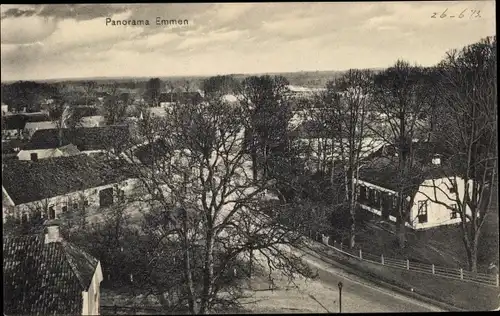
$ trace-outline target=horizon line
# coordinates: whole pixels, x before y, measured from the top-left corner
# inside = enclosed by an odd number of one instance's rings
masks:
[[[254,72],[244,73],[227,73],[223,74],[191,75],[185,75],[145,76],[107,76],[85,77],[74,77],[58,78],[36,79],[25,79],[5,80],[1,80],[0,83],[10,83],[28,81],[36,82],[51,81],[70,81],[93,80],[101,80],[124,79],[135,79],[158,78],[179,78],[188,77],[199,78],[221,76],[243,76],[258,75],[281,74],[291,74],[304,72],[308,73],[315,72],[343,72],[348,71],[352,69],[367,70],[377,70],[384,69],[391,66],[385,67],[357,68],[342,69],[338,70],[309,70],[287,71]]]

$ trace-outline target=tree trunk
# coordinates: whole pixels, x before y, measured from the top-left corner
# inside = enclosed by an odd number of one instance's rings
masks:
[[[187,227],[187,218],[184,221],[184,231],[182,232],[183,236],[184,252],[183,257],[184,255],[184,272],[186,279],[186,287],[188,298],[188,302],[190,314],[196,314],[197,310],[196,301],[194,290],[194,286],[192,276],[191,260],[189,250],[189,245]]]
[[[474,238],[472,242],[471,243],[470,242],[468,248],[466,244],[467,255],[469,270],[474,273],[477,273],[477,260],[478,238]]]
[[[59,147],[62,147],[63,145],[63,128],[62,123],[60,127],[59,125],[58,137],[58,141]]]
[[[253,249],[252,249],[248,252],[250,252],[249,257],[249,275],[250,279],[252,277],[253,269]]]
[[[348,172],[349,186],[349,204],[351,220],[350,242],[350,248],[354,248],[355,246],[356,223],[355,210],[356,212],[355,205],[355,200],[356,198],[355,193],[355,189],[354,172],[353,168],[349,168]]]
[[[397,233],[398,241],[400,249],[404,249],[406,245],[406,230],[405,221],[401,219],[397,224]]]
[[[199,314],[209,314],[209,309],[211,301],[211,297],[213,285],[214,264],[213,249],[213,239],[211,233],[207,234],[206,247],[204,267],[203,293],[202,295]]]

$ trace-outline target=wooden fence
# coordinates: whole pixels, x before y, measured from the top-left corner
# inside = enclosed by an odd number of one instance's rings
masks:
[[[165,314],[162,307],[156,306],[134,306],[136,305],[130,306],[120,306],[116,305],[100,305],[100,315],[135,315],[137,314],[141,315],[163,315]]]
[[[405,260],[385,257],[383,254],[379,255],[376,255],[364,252],[360,249],[350,249],[341,243],[334,241],[328,236],[310,231],[311,230],[307,230],[302,233],[308,237],[322,243],[339,252],[354,258],[365,261],[390,267],[404,269],[421,273],[431,274],[436,276],[476,283],[484,285],[499,287],[499,273],[494,274],[476,273],[467,271],[462,268],[452,268],[437,266],[433,264],[429,264],[414,262],[407,259]]]

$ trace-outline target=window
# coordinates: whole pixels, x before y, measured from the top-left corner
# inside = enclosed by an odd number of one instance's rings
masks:
[[[72,210],[76,211],[77,209],[78,211],[79,207],[78,203],[73,203],[72,206]]]
[[[54,206],[50,206],[49,209],[49,219],[55,219],[56,215],[55,214],[55,210]]]
[[[417,214],[418,222],[421,223],[426,223],[428,219],[427,212],[428,201],[427,200],[425,201],[418,201],[418,216]]]
[[[83,205],[87,207],[88,205],[89,207],[89,202],[86,198],[83,203]]]
[[[454,219],[458,218],[458,211],[457,206],[456,204],[452,204],[451,207],[453,210],[452,209],[450,219]]]
[[[100,207],[107,207],[112,205],[113,203],[113,188],[106,188],[108,189],[104,189],[99,192],[99,197]],[[88,202],[86,200],[87,204],[88,206]]]
[[[28,222],[28,217],[26,213],[23,213],[21,217],[21,223],[23,223],[23,224]]]
[[[65,213],[68,211],[68,207],[65,205],[66,206],[62,206],[62,212]]]
[[[30,155],[30,159],[33,161],[38,161],[38,154],[36,153],[31,153]]]
[[[373,196],[373,204],[374,206],[378,206],[379,205],[380,193],[381,192],[379,192],[375,190],[374,189]]]
[[[364,186],[360,186],[359,189],[360,200],[363,201],[366,199],[366,193],[367,195],[366,188]]]

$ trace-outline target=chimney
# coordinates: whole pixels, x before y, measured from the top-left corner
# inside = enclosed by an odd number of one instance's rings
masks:
[[[61,242],[62,240],[59,229],[59,221],[57,220],[49,220],[44,223],[45,229],[46,227],[45,240],[45,244],[57,242]]]
[[[435,165],[439,165],[441,164],[441,160],[440,155],[435,155],[432,159],[432,164]]]

